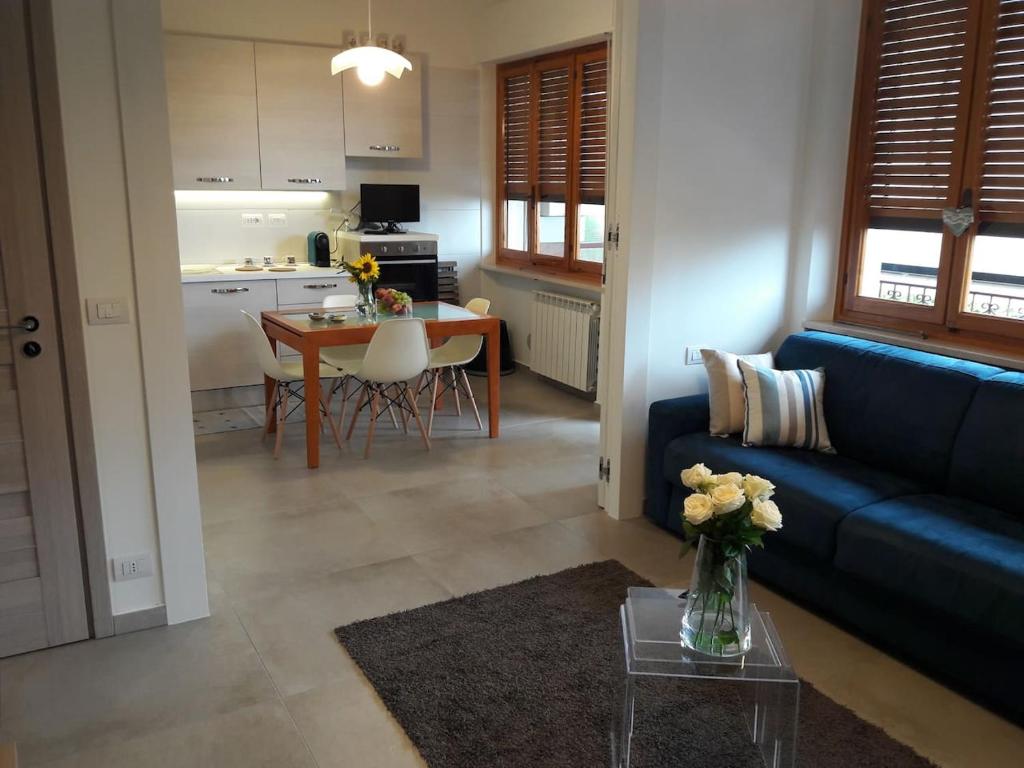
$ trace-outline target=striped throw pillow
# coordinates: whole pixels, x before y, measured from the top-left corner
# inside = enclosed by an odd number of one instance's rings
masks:
[[[745,396],[745,420],[742,444],[749,446],[771,446],[796,447],[831,453],[835,452],[831,445],[824,416],[823,401],[825,378],[823,369],[782,371],[755,366],[741,360],[737,362],[742,376]]]

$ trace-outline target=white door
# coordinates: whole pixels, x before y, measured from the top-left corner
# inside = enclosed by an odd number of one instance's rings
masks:
[[[40,172],[41,160],[24,7],[21,0],[0,3],[0,146],[0,657],[86,638],[89,633],[77,508],[72,469],[60,335],[56,320],[49,226]]]

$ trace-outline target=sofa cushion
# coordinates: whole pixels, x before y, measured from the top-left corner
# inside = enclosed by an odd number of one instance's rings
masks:
[[[760,475],[777,484],[775,499],[784,515],[783,529],[769,538],[779,537],[823,560],[830,561],[834,554],[836,526],[843,517],[853,510],[895,496],[923,492],[922,486],[914,481],[872,468],[845,456],[785,448],[744,448],[736,437],[726,438],[713,437],[706,433],[693,433],[677,438],[668,445],[663,466],[666,480],[681,488],[680,470],[701,461],[717,472],[735,471]],[[669,514],[680,515],[678,507]]]
[[[1024,523],[1000,510],[960,498],[928,494],[891,499],[856,510],[844,518],[839,527],[835,563],[838,568],[876,586],[920,602],[978,627],[979,631],[1018,641],[1024,632]],[[886,609],[882,600],[878,610]]]
[[[1024,518],[1024,416],[1024,373],[1004,373],[980,384],[959,432],[954,446],[950,470],[948,492],[994,506],[1019,518]]]
[[[824,408],[831,440],[838,453],[876,467],[926,483],[933,490],[944,490],[955,437],[979,382],[1004,372],[994,367],[840,335],[807,331],[787,337],[776,356],[776,368],[787,370],[824,367],[826,376]]]

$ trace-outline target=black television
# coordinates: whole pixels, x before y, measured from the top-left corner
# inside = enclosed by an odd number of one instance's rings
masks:
[[[363,222],[381,225],[390,231],[399,231],[398,223],[418,222],[420,217],[419,196],[419,185],[399,184],[370,184],[362,183],[360,194],[360,216]]]

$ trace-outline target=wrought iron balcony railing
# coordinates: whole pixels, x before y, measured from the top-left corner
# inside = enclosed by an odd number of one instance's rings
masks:
[[[1024,321],[1024,296],[1017,296],[987,292],[971,291],[968,295],[965,309],[970,313],[1000,317]],[[900,282],[882,280],[879,285],[878,297],[882,299],[925,306],[934,306],[936,298],[936,287]]]

